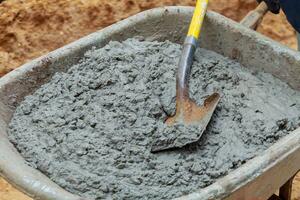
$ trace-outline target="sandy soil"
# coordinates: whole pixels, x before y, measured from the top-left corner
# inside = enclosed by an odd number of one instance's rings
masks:
[[[150,1],[145,0],[141,1],[137,0],[103,0],[105,1],[93,0],[86,1],[78,0],[29,0],[25,1],[17,0],[6,0],[0,4],[0,76],[28,61],[73,41],[83,36],[107,26],[117,21],[125,18],[138,12],[154,7],[166,5],[194,5],[194,0],[154,0]],[[269,13],[258,31],[283,43],[295,48],[296,44],[293,30],[286,21],[283,14],[276,16]],[[210,9],[223,14],[226,16],[238,21],[251,9],[256,6],[255,0],[212,0],[210,4]]]
[[[83,36],[107,26],[113,23],[143,10],[165,5],[194,5],[195,0],[100,0],[90,0],[88,1],[80,0],[7,0],[0,3],[0,76],[16,68],[22,64],[30,60],[73,41]],[[267,14],[258,30],[260,32],[292,48],[297,48],[295,34],[292,28],[287,22],[283,13],[279,15]],[[255,0],[211,0],[209,9],[220,13],[237,21],[241,20],[249,10],[255,8],[256,4]],[[25,200],[30,199],[16,190],[2,179],[0,179],[0,200]],[[296,177],[293,192],[293,200],[300,199],[300,176]]]
[[[0,179],[0,200],[30,200],[30,198],[25,195],[14,188],[5,181],[6,180]]]

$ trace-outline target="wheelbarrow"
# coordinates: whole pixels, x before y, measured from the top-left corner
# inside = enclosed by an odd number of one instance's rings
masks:
[[[168,39],[176,43],[182,43],[188,27],[189,22],[193,12],[193,8],[179,6],[158,8],[146,11],[131,17],[99,31],[91,34],[70,44],[32,61],[11,72],[0,79],[0,174],[13,185],[34,199],[51,200],[85,200],[83,198],[68,192],[53,182],[39,171],[27,165],[25,161],[9,141],[6,130],[16,107],[27,95],[31,94],[38,88],[45,83],[58,71],[65,71],[80,60],[86,51],[94,46],[98,48],[102,47],[112,40],[119,41],[136,36],[142,36],[150,40],[164,41]],[[214,12],[208,12],[206,17],[200,42],[200,46],[236,60],[244,66],[255,70],[270,73],[287,83],[296,90],[300,90],[300,54],[242,25]],[[243,199],[247,200],[268,199],[279,188],[291,179],[300,168],[300,129],[297,129],[281,139],[261,154],[250,160],[243,165],[209,186],[201,189],[195,188],[195,191],[177,199],[185,199],[189,200],[196,199]]]

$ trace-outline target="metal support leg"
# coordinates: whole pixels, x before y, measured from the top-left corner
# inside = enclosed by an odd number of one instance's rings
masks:
[[[284,185],[280,187],[279,192],[279,196],[278,196],[274,194],[267,200],[291,200],[291,197],[293,180],[295,176],[294,176],[288,180]]]
[[[279,192],[279,196],[281,200],[291,200],[292,186],[293,181],[294,177],[294,176],[286,182],[280,189]]]
[[[268,200],[281,200],[277,195],[273,194]]]

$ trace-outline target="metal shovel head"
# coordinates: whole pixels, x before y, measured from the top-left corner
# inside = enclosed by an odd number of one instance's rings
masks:
[[[180,148],[188,144],[197,142],[201,137],[207,126],[220,99],[220,95],[218,93],[214,93],[207,98],[204,102],[203,106],[198,106],[192,99],[188,98],[182,102],[177,101],[176,110],[176,114],[173,116],[168,118],[165,122],[169,125],[163,130],[163,133],[159,133],[159,137],[154,139],[154,141],[152,145],[151,152],[156,152],[176,148]]]

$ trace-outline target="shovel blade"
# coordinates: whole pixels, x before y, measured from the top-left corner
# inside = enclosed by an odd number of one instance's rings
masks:
[[[151,152],[157,152],[169,149],[180,148],[189,144],[197,142],[201,137],[207,126],[213,114],[220,99],[220,95],[218,93],[214,93],[207,98],[206,99],[203,106],[199,107],[195,102],[190,99],[184,100],[186,101],[177,105],[176,113],[174,116],[167,119],[166,122],[168,126],[159,137],[154,139],[154,141],[152,145]],[[182,105],[182,108],[178,108],[178,105]]]

